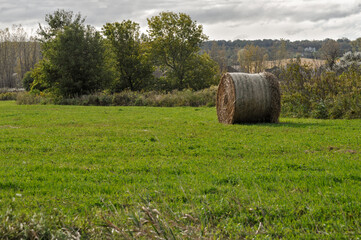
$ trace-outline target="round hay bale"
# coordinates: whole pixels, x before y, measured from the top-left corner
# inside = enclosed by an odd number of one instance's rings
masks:
[[[281,107],[281,97],[278,80],[273,74],[269,73],[254,74],[240,73],[225,73],[221,78],[217,93],[217,113],[219,122],[227,124],[264,122],[277,123],[279,118]]]

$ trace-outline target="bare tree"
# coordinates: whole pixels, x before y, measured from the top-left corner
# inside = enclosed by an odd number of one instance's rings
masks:
[[[282,61],[288,60],[289,56],[287,49],[287,41],[283,39],[280,39],[280,43],[278,47],[276,49],[276,65],[277,67],[281,67],[282,65]]]
[[[228,63],[227,65],[226,49],[224,45],[220,47],[217,43],[216,41],[213,41],[210,51],[208,53],[211,58],[218,63],[220,70],[220,72],[226,72]]]
[[[338,42],[334,40],[330,39],[323,43],[321,48],[320,51],[322,58],[325,59],[328,66],[328,67],[332,68],[335,64],[340,52],[340,47]]]
[[[17,67],[16,72],[18,75],[19,79],[23,79],[24,76],[26,72],[30,71],[34,66],[40,59],[40,49],[39,44],[34,37],[29,37],[28,35],[21,26],[16,27],[16,32],[14,35],[14,39],[17,43],[17,57],[18,63]]]
[[[27,71],[30,71],[39,60],[40,58],[40,49],[39,45],[33,37],[29,37],[21,25],[13,25],[12,29],[6,28],[2,30],[0,28],[0,88],[16,88],[21,87],[21,81]]]
[[[13,81],[14,75],[14,68],[16,64],[16,47],[11,33],[9,29],[10,28],[7,28],[3,30],[0,30],[0,63],[1,63],[0,68],[1,73],[0,73],[2,84],[0,85],[4,88],[12,88],[16,87],[16,83]]]

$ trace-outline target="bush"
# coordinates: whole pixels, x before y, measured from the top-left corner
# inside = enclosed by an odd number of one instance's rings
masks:
[[[20,105],[25,105],[44,104],[54,104],[55,100],[50,94],[45,94],[41,92],[37,93],[29,92],[18,93],[16,100],[16,103]]]
[[[112,104],[112,105],[119,106],[128,106],[135,105],[134,103],[137,98],[138,92],[126,91],[122,91],[124,92],[117,93],[113,95]]]
[[[329,110],[329,114],[330,118],[336,119],[343,118],[352,119],[361,118],[361,95],[348,96],[344,95],[339,95],[333,99],[333,103],[330,106]]]
[[[0,88],[0,101],[16,100],[17,96],[21,93],[25,91],[24,90],[23,88]]]
[[[213,85],[213,87],[205,89],[199,91],[183,90],[182,91],[174,90],[168,93],[151,92],[147,92],[143,93],[137,92],[125,91],[120,93],[114,94],[113,99],[112,105],[133,106],[154,106],[165,107],[186,106],[190,106],[194,107],[201,106],[206,106],[211,107],[215,106],[216,101],[216,97],[217,87]]]
[[[334,68],[335,71],[339,73],[342,73],[346,71],[352,66],[353,66],[357,68],[361,67],[361,52],[348,52],[344,54],[335,65]]]
[[[16,100],[18,93],[16,92],[6,92],[4,93],[0,93],[0,101],[15,100]]]
[[[60,97],[56,99],[55,104],[64,105],[73,105],[92,106],[110,106],[112,102],[112,98],[110,95],[102,94],[98,94],[86,95],[82,95],[78,97],[68,98],[64,98]]]
[[[329,114],[327,106],[323,101],[318,101],[320,102],[315,102],[312,106],[312,110],[311,115],[313,118],[320,119],[327,119],[329,118]]]
[[[341,73],[334,71],[328,71],[324,68],[318,69],[312,69],[310,66],[302,65],[298,62],[290,62],[282,71],[280,75],[282,95],[282,116],[305,117],[310,117],[323,119],[334,118],[332,119],[343,118],[361,118],[361,65],[352,64],[345,70]],[[344,57],[349,57],[349,54]]]

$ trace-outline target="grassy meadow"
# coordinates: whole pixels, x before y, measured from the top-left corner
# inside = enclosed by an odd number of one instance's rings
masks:
[[[18,105],[13,101],[1,101],[0,109],[0,239],[163,239],[298,239],[357,239],[361,234],[361,120],[322,120],[281,118],[279,124],[225,125],[218,123],[215,108],[200,108],[184,107],[168,108],[146,107],[110,107],[35,105]]]

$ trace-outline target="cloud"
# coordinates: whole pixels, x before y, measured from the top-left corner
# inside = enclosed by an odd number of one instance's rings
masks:
[[[194,11],[194,15],[202,22],[206,24],[217,25],[218,29],[222,29],[222,34],[214,34],[214,39],[235,39],[239,36],[247,35],[251,39],[276,38],[299,39],[303,39],[307,38],[312,39],[335,38],[348,37],[352,39],[356,38],[360,36],[360,32],[355,30],[360,29],[360,24],[358,19],[361,19],[361,5],[356,2],[322,1],[314,1],[310,0],[300,4],[299,1],[265,1],[261,4],[262,1],[244,4],[245,3],[231,6],[223,5],[208,11],[205,7],[202,11]]]
[[[291,21],[296,22],[309,21],[313,22],[326,21],[333,19],[344,18],[359,13],[361,10],[360,4],[348,4],[336,2],[314,1],[309,1],[302,5],[294,1],[254,1],[251,3],[245,2],[230,4],[226,2],[213,6],[203,6],[200,4],[194,8],[187,11],[198,20],[205,23],[232,22],[252,23],[253,22],[278,22]]]
[[[228,0],[201,0],[197,1],[191,0],[178,1],[172,0],[84,0],[66,0],[60,1],[50,0],[46,1],[38,0],[0,0],[0,28],[9,27],[13,24],[22,24],[36,29],[39,22],[44,24],[45,14],[51,13],[58,9],[71,10],[75,13],[79,12],[86,17],[86,22],[99,28],[107,22],[113,22],[128,19],[139,22],[144,29],[148,23],[146,19],[163,11],[185,12],[190,15],[192,19],[203,25],[210,38],[232,40],[237,36],[246,36],[251,39],[268,37],[275,38],[317,38],[321,36],[332,35],[331,37],[347,34],[346,37],[355,38],[361,34],[355,29],[356,25],[360,30],[359,20],[361,9],[361,0],[350,1],[328,0],[247,0],[240,1]]]

